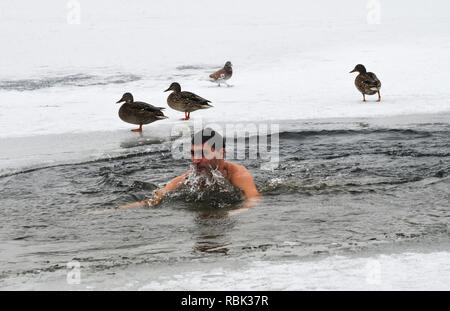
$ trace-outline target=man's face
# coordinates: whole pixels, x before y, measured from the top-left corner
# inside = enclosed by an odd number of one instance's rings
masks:
[[[191,145],[191,159],[194,166],[196,170],[200,172],[205,171],[209,171],[209,170],[217,168],[220,161],[223,161],[224,149],[217,151],[213,148],[211,148],[206,142],[204,145],[198,146]]]

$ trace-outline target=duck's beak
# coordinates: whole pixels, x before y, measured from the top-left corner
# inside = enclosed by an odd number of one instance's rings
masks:
[[[122,97],[120,100],[115,103],[117,104],[123,102],[124,100]]]
[[[352,73],[357,71],[355,69],[351,71],[348,73]]]
[[[170,87],[163,92],[166,92],[170,90],[172,89]]]

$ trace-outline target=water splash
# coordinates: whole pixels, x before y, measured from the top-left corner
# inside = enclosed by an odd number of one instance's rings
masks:
[[[198,172],[194,169],[192,169],[191,173],[187,175],[184,183],[178,190],[173,192],[170,197],[182,200],[191,203],[201,203],[202,206],[209,207],[220,208],[241,202],[242,198],[242,191],[230,183],[228,179],[217,169],[212,170],[207,173],[202,172]]]

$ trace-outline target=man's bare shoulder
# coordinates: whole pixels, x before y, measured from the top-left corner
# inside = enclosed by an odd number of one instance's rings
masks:
[[[247,169],[247,168],[241,165],[230,162],[224,162],[226,163],[226,167],[228,171],[231,178],[244,175],[248,175],[247,174],[251,176],[250,172]]]
[[[229,173],[229,179],[231,183],[239,188],[244,191],[244,195],[248,198],[258,197],[259,193],[254,183],[253,177],[249,171],[243,166],[229,162],[227,162],[227,169]]]

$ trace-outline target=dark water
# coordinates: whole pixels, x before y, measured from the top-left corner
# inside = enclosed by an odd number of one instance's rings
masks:
[[[189,168],[189,160],[174,160],[170,155],[170,143],[154,152],[133,152],[133,147],[127,148],[127,156],[70,165],[61,165],[0,177],[0,192],[1,280],[27,275],[33,276],[65,269],[67,261],[78,260],[89,271],[104,273],[140,264],[214,261],[219,258],[258,259],[291,259],[373,251],[405,245],[422,245],[449,242],[450,200],[450,125],[446,123],[423,123],[399,128],[372,128],[363,124],[357,129],[287,131],[280,133],[280,166],[272,171],[260,170],[261,160],[232,160],[247,167],[254,176],[257,186],[264,198],[257,207],[234,216],[228,216],[226,212],[239,206],[240,202],[231,201],[219,208],[213,203],[220,193],[205,197],[199,203],[187,195],[177,194],[167,199],[156,209],[116,210],[117,206],[143,199],[170,179],[183,173]]]

